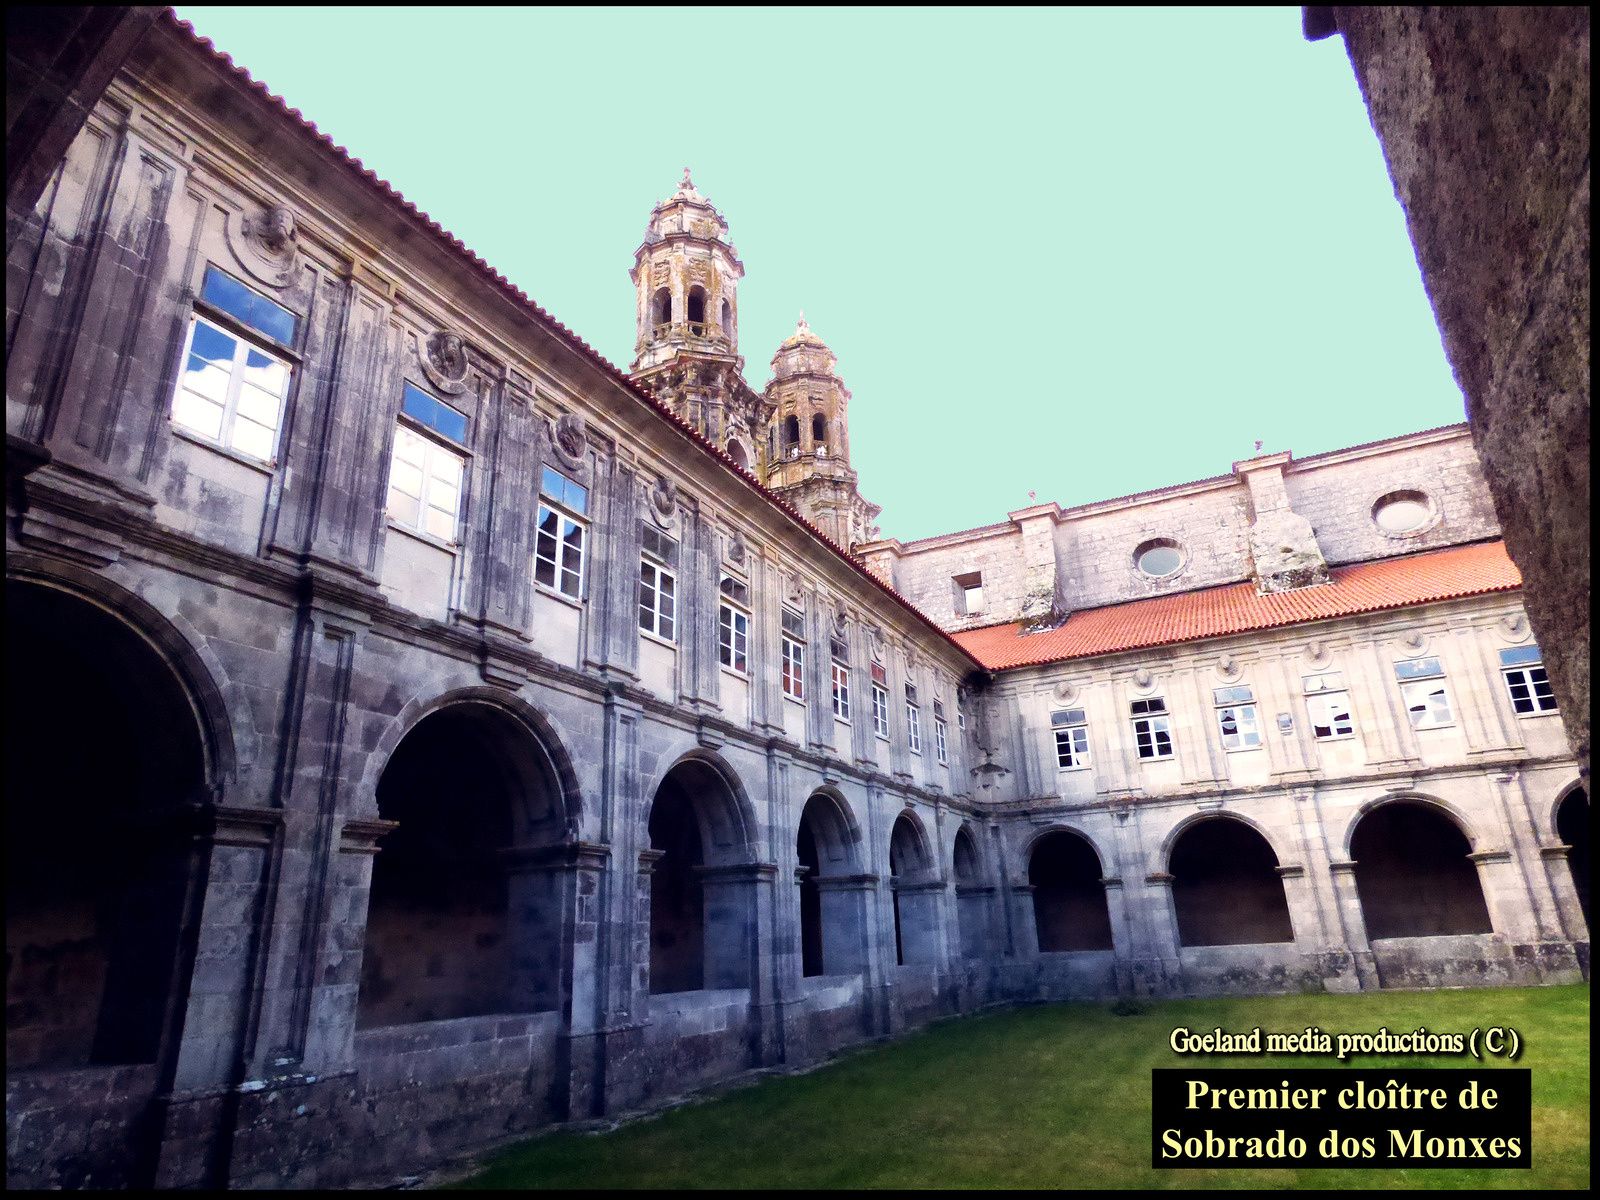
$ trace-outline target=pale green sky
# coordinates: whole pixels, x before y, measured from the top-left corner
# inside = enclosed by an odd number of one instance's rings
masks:
[[[852,391],[851,448],[864,495],[883,506],[883,534],[908,539],[989,523],[1037,499],[1081,503],[1227,472],[1255,443],[1304,455],[1458,421],[1464,416],[1381,155],[1340,38],[1304,42],[1298,8],[1134,10],[887,10],[256,8],[180,7],[179,14],[618,365],[628,367],[634,338],[630,266],[653,204],[672,192],[684,165],[726,218],[743,263],[740,333],[748,380],[763,387],[771,355],[803,307]]]

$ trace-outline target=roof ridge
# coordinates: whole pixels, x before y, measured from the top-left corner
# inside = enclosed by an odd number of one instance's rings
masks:
[[[270,89],[170,7],[162,15],[172,29],[189,36],[191,46],[207,54],[282,115],[290,118],[299,130],[310,134],[323,149],[411,216],[526,309],[543,324],[582,353],[623,388],[668,422],[676,431],[716,459],[768,503],[786,515],[849,566],[979,668],[983,665],[970,651],[814,525],[671,410],[510,281],[464,243],[328,135],[300,111]]]

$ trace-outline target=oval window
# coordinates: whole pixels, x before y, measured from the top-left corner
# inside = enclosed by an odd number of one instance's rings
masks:
[[[1422,492],[1406,491],[1391,494],[1379,500],[1373,509],[1372,518],[1382,532],[1393,534],[1413,532],[1428,524],[1433,514],[1428,498]]]
[[[1135,553],[1135,561],[1139,570],[1146,575],[1155,578],[1165,577],[1175,573],[1182,567],[1184,560],[1182,551],[1178,544],[1164,539],[1144,543]]]

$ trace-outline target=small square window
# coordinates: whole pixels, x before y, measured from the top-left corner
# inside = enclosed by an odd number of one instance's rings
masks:
[[[1082,708],[1052,712],[1051,719],[1059,769],[1077,769],[1087,767],[1090,763],[1086,713]]]
[[[957,615],[974,615],[982,612],[984,604],[982,572],[972,572],[953,577]]]

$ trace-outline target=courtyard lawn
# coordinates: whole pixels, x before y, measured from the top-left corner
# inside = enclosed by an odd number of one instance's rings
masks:
[[[1589,988],[1571,987],[1151,1002],[1141,1014],[1116,1016],[1109,1005],[1056,1004],[954,1020],[890,1044],[876,1045],[801,1076],[772,1078],[600,1134],[556,1132],[507,1150],[461,1186],[496,1188],[768,1188],[1403,1187],[1587,1188],[1589,1181]],[[1330,1032],[1429,1030],[1466,1033],[1477,1026],[1508,1025],[1522,1033],[1533,1085],[1532,1170],[1407,1169],[1157,1170],[1150,1166],[1149,1069],[1198,1063],[1243,1067],[1339,1065],[1332,1057],[1222,1056],[1181,1060],[1168,1049],[1169,1033],[1180,1024],[1195,1029],[1298,1031],[1311,1024]],[[1347,1059],[1348,1067],[1479,1066],[1471,1057]]]

